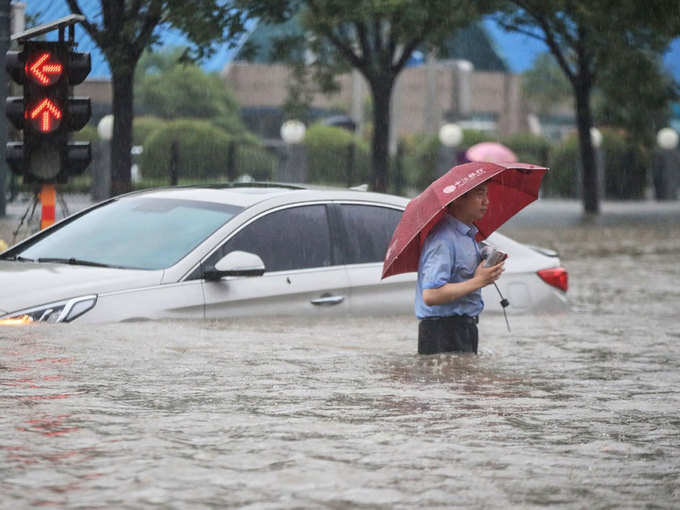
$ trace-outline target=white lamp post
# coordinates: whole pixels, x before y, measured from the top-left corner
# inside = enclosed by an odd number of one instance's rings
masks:
[[[654,154],[652,178],[653,178],[655,197],[658,200],[666,200],[675,199],[677,195],[677,190],[680,184],[680,155],[676,149],[678,148],[679,138],[678,132],[669,127],[665,127],[657,132],[657,142],[659,149]]]
[[[678,134],[673,128],[667,127],[658,131],[657,136],[657,143],[659,147],[665,150],[675,150],[678,146],[680,136]]]
[[[99,122],[97,126],[97,132],[100,138],[108,142],[112,139],[113,127],[114,117],[110,113],[102,118]]]
[[[304,140],[306,129],[305,124],[298,120],[288,120],[283,123],[280,130],[281,138],[288,144],[299,144]]]
[[[441,144],[447,147],[456,147],[462,142],[463,138],[463,133],[461,128],[456,124],[452,123],[448,123],[441,126],[438,134],[439,140]]]
[[[98,155],[92,168],[93,179],[92,180],[91,190],[92,198],[97,201],[110,197],[111,177],[110,159],[111,153],[110,146],[110,142],[112,138],[114,117],[110,114],[103,117],[97,125],[97,132],[100,138],[98,145]]]
[[[453,166],[457,163],[457,148],[463,140],[463,131],[456,123],[445,123],[439,130],[438,137],[441,144],[439,151],[437,167],[437,176],[442,176]]]
[[[602,141],[602,135],[598,128],[594,127],[591,127],[590,130],[591,143],[595,149],[599,149],[601,145]]]
[[[281,127],[280,131],[281,137],[287,146],[286,157],[284,164],[279,169],[277,179],[283,182],[305,182],[307,175],[307,166],[305,147],[300,144],[305,139],[306,128],[304,123],[298,120],[293,119],[284,122]]]
[[[595,163],[596,177],[597,179],[598,195],[601,200],[605,195],[605,186],[606,186],[604,173],[604,155],[601,149],[603,138],[603,136],[599,129],[595,127],[590,127],[590,136],[592,145],[594,149]]]

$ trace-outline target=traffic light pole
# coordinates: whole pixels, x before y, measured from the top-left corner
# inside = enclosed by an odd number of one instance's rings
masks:
[[[56,188],[54,184],[43,184],[40,192],[41,212],[41,230],[50,226],[55,223],[56,201]]]
[[[0,0],[0,56],[3,60],[0,64],[0,105],[4,105],[7,97],[9,81],[5,67],[5,58],[10,45],[10,0]],[[8,165],[4,158],[0,158],[0,218],[6,215],[6,183],[9,172]],[[8,136],[8,120],[4,115],[0,119],[0,147],[5,147]]]

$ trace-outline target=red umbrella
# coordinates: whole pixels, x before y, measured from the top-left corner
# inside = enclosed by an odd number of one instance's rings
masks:
[[[429,232],[446,213],[446,207],[457,198],[482,183],[488,181],[488,195],[490,204],[484,217],[475,223],[479,231],[476,237],[477,241],[483,240],[528,204],[537,199],[541,181],[548,168],[522,163],[509,163],[472,162],[456,166],[434,182],[419,195],[409,202],[394,233],[386,254],[383,269],[382,278],[396,274],[417,271],[421,248]]]
[[[518,162],[517,157],[511,149],[497,142],[482,142],[471,146],[467,150],[465,154],[468,161],[474,161],[481,162],[486,161],[497,162]]]

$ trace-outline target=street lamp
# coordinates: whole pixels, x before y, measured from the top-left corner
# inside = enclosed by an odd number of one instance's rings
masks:
[[[283,123],[280,130],[281,138],[288,144],[299,144],[304,140],[306,129],[305,124],[298,120],[288,120]]]
[[[604,154],[601,148],[603,136],[599,129],[595,127],[590,127],[590,136],[592,145],[594,149],[596,175],[598,196],[600,199],[604,198],[606,185],[605,178],[605,171]]]
[[[598,128],[594,127],[591,127],[590,130],[591,143],[595,149],[599,149],[601,145],[603,137],[601,133]]]
[[[113,115],[110,114],[103,116],[97,125],[97,130],[100,140],[97,146],[95,158],[95,163],[92,167],[92,175],[91,192],[92,198],[96,201],[103,200],[110,197],[111,176],[110,161],[110,142],[112,138],[114,119]]]
[[[679,139],[680,138],[677,132],[673,128],[667,127],[658,131],[657,136],[657,143],[659,147],[665,150],[673,150],[678,147]]]
[[[281,137],[287,146],[286,157],[284,163],[279,169],[277,179],[283,182],[305,182],[307,177],[307,164],[305,147],[300,143],[305,139],[306,128],[303,122],[293,119],[284,122],[280,129]]]
[[[109,114],[102,117],[97,126],[97,132],[100,138],[108,142],[112,139],[113,129],[113,123],[114,119],[113,115]]]
[[[439,140],[441,144],[447,147],[456,147],[462,142],[463,138],[463,133],[461,128],[457,124],[453,123],[448,123],[441,126],[438,134]]]
[[[445,123],[439,130],[438,136],[440,143],[437,166],[437,177],[444,175],[450,168],[456,164],[458,160],[457,155],[457,148],[463,140],[463,131],[456,123]]]
[[[652,175],[656,200],[662,200],[675,199],[680,179],[680,155],[677,150],[679,139],[678,132],[672,128],[666,127],[658,131],[657,136],[657,144],[660,148],[654,152],[654,156],[652,168]]]

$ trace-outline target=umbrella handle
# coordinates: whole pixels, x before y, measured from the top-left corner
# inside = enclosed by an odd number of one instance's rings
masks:
[[[494,281],[494,285],[501,299],[500,303],[502,307],[506,324],[509,333],[511,333],[511,330],[508,318],[506,309],[510,304],[508,300],[503,296],[499,288],[495,282]]]

